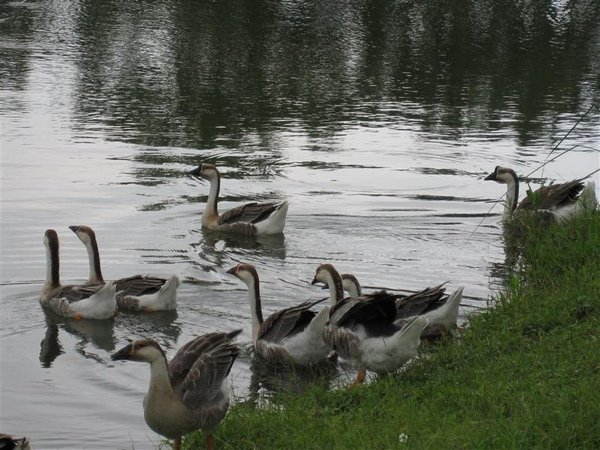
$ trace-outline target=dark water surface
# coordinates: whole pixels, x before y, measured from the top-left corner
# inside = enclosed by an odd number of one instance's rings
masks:
[[[450,289],[465,285],[463,315],[487,306],[487,299],[502,283],[504,255],[497,205],[486,217],[504,187],[481,179],[499,163],[526,175],[541,164],[556,143],[598,99],[600,92],[600,3],[596,1],[493,1],[416,2],[343,1],[311,2],[83,1],[5,1],[0,4],[0,42],[2,203],[1,312],[0,350],[1,390],[0,431],[30,436],[36,448],[153,448],[160,440],[143,422],[142,405],[150,368],[137,363],[113,364],[109,355],[129,338],[152,337],[171,354],[195,334],[242,327],[245,348],[250,342],[250,314],[244,286],[224,272],[240,261],[255,264],[263,281],[263,302],[266,313],[324,293],[308,285],[319,262],[332,262],[343,272],[354,272],[365,285],[417,289],[450,279]],[[42,312],[37,299],[45,275],[44,230],[55,227],[61,239],[61,276],[64,283],[81,282],[87,277],[86,251],[66,226],[85,223],[96,229],[107,279],[141,273],[181,275],[178,313],[137,316],[124,314],[106,323],[66,321]],[[182,174],[202,162],[216,163],[222,170],[222,209],[253,199],[289,199],[290,207],[285,236],[252,240],[203,234],[199,225],[208,189]],[[599,111],[593,108],[558,149],[574,149],[532,176],[533,182],[570,180],[599,168]],[[254,369],[246,352],[233,367],[232,380],[237,397],[268,393],[286,380],[268,379]]]

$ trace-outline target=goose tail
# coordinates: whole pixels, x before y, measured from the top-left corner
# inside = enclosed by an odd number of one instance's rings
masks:
[[[172,275],[164,284],[161,288],[158,295],[159,298],[165,299],[165,303],[167,307],[163,309],[175,309],[177,301],[177,290],[181,283],[177,275]]]
[[[581,203],[584,208],[589,210],[593,210],[597,207],[596,188],[594,181],[589,181],[586,185],[581,193],[579,198]]]

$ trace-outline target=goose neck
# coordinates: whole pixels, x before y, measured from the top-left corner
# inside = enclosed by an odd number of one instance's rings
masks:
[[[97,243],[95,236],[91,236],[90,240],[86,244],[86,248],[88,253],[89,267],[89,277],[88,284],[103,284],[104,281],[101,269],[99,251]]]
[[[260,294],[259,280],[254,277],[248,283],[248,293],[251,310],[252,322],[252,327],[253,341],[256,345],[260,328],[264,320],[263,319]]]
[[[504,214],[504,217],[510,217],[515,210],[517,206],[519,191],[519,183],[518,178],[515,173],[511,173],[512,177],[510,179],[507,184],[507,195]]]
[[[51,245],[48,245],[46,249],[46,281],[45,283],[47,286],[56,287],[60,286],[59,269],[60,269],[59,262],[59,257],[58,248]]]
[[[217,216],[218,214],[217,204],[220,191],[220,177],[217,173],[217,175],[209,180],[210,186],[208,197],[205,210],[206,215],[211,216]]]
[[[326,275],[330,293],[330,303],[333,307],[338,301],[342,300],[344,296],[343,283],[342,279],[338,272],[333,270],[327,270]]]
[[[160,355],[152,361],[150,363],[151,374],[150,381],[149,393],[160,391],[172,394],[174,393],[170,380],[168,372],[168,368],[166,359],[164,355]]]

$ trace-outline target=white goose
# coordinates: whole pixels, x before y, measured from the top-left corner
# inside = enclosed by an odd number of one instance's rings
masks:
[[[331,307],[329,321],[323,332],[323,338],[342,358],[355,361],[359,370],[353,385],[363,382],[368,370],[381,374],[395,371],[416,355],[420,342],[420,337],[429,322],[425,317],[416,317],[403,327],[396,325],[396,296],[381,291],[373,294],[340,299]],[[339,274],[331,264],[325,264],[318,267],[313,283],[321,282],[331,286],[342,287],[342,280]]]
[[[46,248],[47,268],[46,280],[42,288],[40,296],[40,304],[61,316],[73,318],[77,320],[84,319],[108,319],[114,317],[116,310],[115,287],[113,283],[102,285],[89,286],[85,285],[79,286],[72,285],[68,286],[61,286],[59,275],[59,242],[56,230],[49,229],[45,231],[44,244]]]
[[[205,163],[189,172],[190,175],[208,180],[211,184],[205,210],[202,217],[202,226],[208,229],[250,235],[269,235],[283,233],[288,207],[288,201],[263,203],[254,202],[233,208],[220,215],[217,209],[217,205],[220,189],[220,175],[216,166]]]
[[[535,211],[539,211],[544,217],[560,221],[564,221],[582,213],[587,209],[595,209],[597,202],[595,192],[595,185],[591,180],[585,186],[582,178],[564,183],[544,186],[529,194],[518,204],[519,188],[519,179],[513,169],[497,166],[485,179],[507,185],[507,193],[503,218],[506,222],[515,217]]]
[[[252,317],[252,335],[256,353],[269,362],[286,365],[294,365],[305,366],[325,362],[331,349],[323,340],[322,333],[329,314],[329,306],[317,313],[309,309],[322,301],[310,302],[305,302],[298,305],[280,310],[270,315],[267,319],[263,321],[259,283],[259,278],[255,268],[249,264],[240,264],[226,272],[237,277],[247,285]]]
[[[151,276],[135,275],[130,277],[119,279],[114,281],[117,293],[116,297],[118,309],[122,311],[143,312],[150,312],[176,309],[177,301],[177,290],[180,284],[179,278],[174,274],[168,279]],[[101,269],[100,257],[95,232],[89,227],[84,225],[68,226],[77,236],[87,249],[89,263],[89,274],[88,285],[105,284]]]
[[[242,331],[237,330],[230,333],[216,332],[200,336],[185,344],[169,362],[160,346],[156,341],[149,339],[136,340],[112,355],[112,360],[129,360],[146,362],[150,364],[151,373],[149,389],[143,401],[145,421],[152,430],[161,435],[175,440],[173,448],[177,450],[181,448],[181,436],[201,428],[207,436],[207,449],[215,449],[213,432],[224,417],[229,407],[230,388],[227,378],[233,364],[239,353],[239,347],[231,341]]]
[[[432,338],[441,336],[448,333],[457,326],[458,314],[459,306],[462,299],[463,287],[459,288],[450,297],[445,292],[444,283],[438,286],[427,288],[414,294],[404,295],[401,294],[396,296],[396,324],[399,325],[407,324],[414,316],[421,315],[429,320],[429,324],[422,334],[422,337],[427,337]],[[361,291],[359,282],[355,276],[351,274],[342,274],[343,289],[353,297],[359,296]]]

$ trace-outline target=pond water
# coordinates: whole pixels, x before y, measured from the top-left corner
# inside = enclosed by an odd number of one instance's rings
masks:
[[[265,313],[325,294],[309,284],[319,263],[330,262],[343,272],[354,272],[364,285],[414,290],[449,280],[449,289],[466,286],[461,318],[488,305],[488,298],[502,286],[504,255],[500,222],[502,186],[482,180],[496,165],[510,166],[524,176],[540,166],[565,135],[554,154],[572,149],[529,177],[532,183],[573,180],[600,167],[598,106],[600,66],[600,3],[591,1],[521,2],[510,8],[500,1],[412,2],[210,2],[180,1],[132,2],[126,1],[3,1],[0,12],[2,219],[0,367],[1,375],[0,431],[29,436],[35,448],[154,448],[161,440],[143,423],[142,404],[150,369],[137,363],[112,363],[109,355],[132,338],[152,337],[171,355],[192,336],[215,330],[243,328],[242,343],[250,347],[250,315],[245,286],[224,272],[241,261],[255,264],[261,278]],[[85,223],[96,229],[106,279],[139,273],[177,275],[183,280],[176,314],[122,315],[110,322],[64,321],[42,311],[37,301],[45,273],[44,230],[55,227],[61,240],[61,278],[64,283],[80,283],[88,277],[86,251],[66,226]],[[184,175],[201,162],[215,163],[223,172],[221,210],[251,200],[288,199],[290,207],[284,236],[253,240],[206,234],[199,223],[209,187]],[[232,381],[237,398],[271,392],[286,381],[269,379],[254,368],[246,351],[233,366]]]

